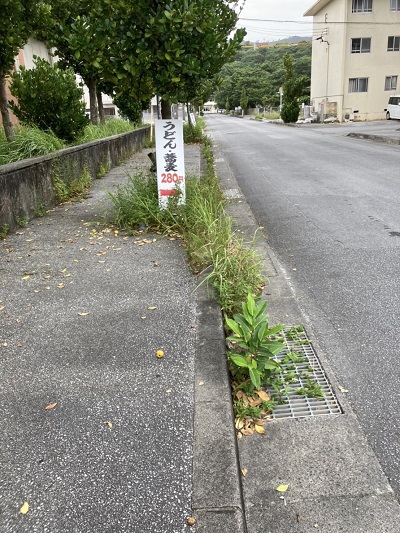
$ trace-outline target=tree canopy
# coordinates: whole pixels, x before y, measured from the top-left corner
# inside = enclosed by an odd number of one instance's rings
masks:
[[[186,102],[199,95],[227,61],[234,57],[245,35],[245,29],[235,29],[243,0],[73,0],[1,0],[5,5],[0,22],[0,39],[7,44],[0,51],[0,80],[12,68],[15,56],[31,35],[36,32],[51,47],[55,47],[61,66],[71,68],[83,78],[89,89],[92,119],[96,122],[96,93],[99,85],[113,96],[131,97],[139,103],[149,99],[153,93],[160,95],[168,108],[170,103],[181,101]]]
[[[295,46],[275,46],[259,48],[243,48],[236,54],[235,61],[222,67],[219,77],[219,85],[214,96],[219,108],[224,108],[228,99],[231,107],[236,107],[240,105],[242,91],[245,90],[248,100],[248,107],[267,106],[277,106],[279,102],[279,89],[284,83],[286,73],[283,60],[284,54],[289,54],[292,58],[295,77],[305,76],[304,84],[303,99],[309,98],[309,92],[311,72],[311,43],[302,43]]]
[[[0,108],[6,137],[10,140],[14,135],[13,130],[8,111],[8,105],[5,86],[5,79],[14,64],[15,57],[19,51],[26,43],[31,35],[43,25],[45,25],[49,17],[50,11],[49,3],[42,0],[1,0],[0,30]]]

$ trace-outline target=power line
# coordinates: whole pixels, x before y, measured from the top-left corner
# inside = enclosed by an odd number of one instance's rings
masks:
[[[308,21],[282,20],[270,19],[263,19],[247,18],[239,17],[239,20],[246,21],[261,22],[284,23],[289,23],[306,25],[319,24],[325,25],[330,24],[335,24],[362,25],[366,26],[367,25],[395,25],[400,26],[400,22],[379,22],[375,21],[371,22],[349,21],[319,21],[321,22],[315,21],[314,22]]]

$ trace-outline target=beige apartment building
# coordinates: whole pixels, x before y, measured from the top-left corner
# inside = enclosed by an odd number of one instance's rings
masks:
[[[341,122],[347,119],[360,120],[371,120],[384,119],[389,96],[400,93],[400,0],[319,0],[303,16],[313,16],[312,70],[311,79],[311,98],[314,109],[321,119],[335,115]]]

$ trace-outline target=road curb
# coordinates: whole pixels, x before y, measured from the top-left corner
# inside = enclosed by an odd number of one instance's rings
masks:
[[[347,138],[348,137],[371,140],[377,142],[381,142],[389,144],[398,145],[400,145],[400,139],[398,139],[391,137],[387,137],[379,135],[359,133],[352,132],[347,134]]]
[[[195,362],[194,405],[193,481],[192,507],[193,515],[196,519],[196,533],[247,533],[238,449],[235,431],[229,371],[225,355],[226,349],[222,312],[218,303],[212,298],[211,291],[206,284],[197,287],[197,332]],[[200,167],[202,174],[205,169],[204,158],[200,155]]]
[[[198,305],[197,318],[198,332],[195,363],[195,392],[193,484],[192,508],[198,524],[196,529],[197,533],[247,533],[245,518],[236,436],[234,429],[234,418],[231,400],[230,382],[226,359],[224,355],[226,348],[221,310],[217,302],[211,300],[205,286],[198,289]]]

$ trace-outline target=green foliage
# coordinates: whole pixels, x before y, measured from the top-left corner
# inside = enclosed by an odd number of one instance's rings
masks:
[[[0,165],[6,164],[29,158],[45,155],[64,148],[66,145],[51,132],[45,132],[36,127],[27,126],[16,129],[15,138],[11,142],[7,142],[4,133],[0,132]]]
[[[160,218],[162,214],[159,207],[158,198],[157,182],[154,175],[141,172],[129,177],[129,182],[127,186],[118,190],[115,194],[109,193],[114,206],[113,217],[113,222],[118,226],[127,230],[134,230],[141,226],[152,226],[159,227]]]
[[[247,109],[249,98],[248,96],[245,88],[243,88],[241,92],[240,99],[240,106],[243,110]]]
[[[9,231],[9,227],[8,224],[3,224],[3,225],[0,229],[0,239],[5,240]]]
[[[129,132],[134,129],[131,123],[125,120],[116,118],[113,118],[106,121],[105,124],[100,124],[96,125],[90,124],[86,126],[82,134],[75,144],[85,143],[115,135]]]
[[[86,193],[91,183],[91,175],[85,166],[79,175],[77,169],[77,164],[73,164],[66,162],[59,162],[53,167],[52,178],[52,184],[56,197],[58,203],[61,203],[72,200],[73,201],[81,199]]]
[[[300,111],[300,98],[303,93],[304,86],[307,80],[304,76],[296,76],[294,69],[292,57],[288,54],[285,54],[283,60],[285,71],[285,80],[283,84],[283,91],[284,99],[281,114],[282,120],[286,123],[292,123],[297,122]]]
[[[168,0],[153,2],[142,0],[133,3],[127,0],[113,2],[103,1],[107,3],[107,17],[109,24],[115,28],[120,37],[112,40],[111,51],[116,76],[115,87],[119,93],[118,85],[128,89],[140,99],[150,96],[152,91],[158,93],[165,101],[189,101],[197,95],[199,85],[212,78],[235,53],[245,34],[244,30],[237,30],[232,36],[238,17],[235,9],[237,2],[230,0],[177,0],[172,3]]]
[[[240,105],[242,89],[245,89],[248,97],[248,107],[279,106],[279,87],[283,84],[285,77],[285,70],[283,66],[283,56],[289,51],[293,61],[294,72],[296,76],[305,76],[306,80],[303,91],[303,95],[309,97],[309,90],[311,74],[311,43],[305,43],[300,45],[291,47],[281,46],[254,49],[250,48],[243,48],[236,55],[235,61],[224,66],[219,74],[220,82],[214,96],[219,108],[231,109]],[[230,106],[226,105],[228,99]]]
[[[254,118],[259,119],[276,120],[280,118],[280,114],[277,112],[267,112],[265,113],[256,114]]]
[[[100,165],[99,170],[96,176],[96,179],[100,179],[106,175],[109,172],[110,168],[110,163],[106,160],[100,163]]]
[[[196,144],[203,143],[205,137],[203,132],[204,126],[204,121],[201,117],[197,117],[196,124],[197,125],[193,125],[189,122],[185,123],[183,127],[184,143],[187,144]]]
[[[43,19],[49,16],[50,10],[48,3],[42,0],[2,0],[1,6],[0,29],[0,40],[1,44],[0,51],[0,73],[6,73],[11,70],[14,63],[14,59],[18,52],[26,43],[34,31]]]
[[[142,121],[142,111],[150,106],[148,101],[142,102],[136,99],[131,95],[126,92],[124,93],[120,93],[113,97],[113,102],[118,108],[122,117],[127,120],[135,124],[140,124]]]
[[[50,11],[50,6],[44,0],[2,0],[1,5],[0,28],[0,109],[2,117],[4,131],[8,142],[14,139],[14,130],[10,119],[6,88],[6,77],[14,64],[14,60],[20,50],[26,43],[31,35],[38,30],[41,25],[47,22]]]
[[[26,227],[29,221],[29,219],[25,217],[21,217],[17,215],[15,216],[15,220],[18,226],[19,227],[21,228]]]
[[[46,215],[49,210],[49,208],[47,205],[40,202],[36,205],[34,212],[35,213],[35,217],[42,217]]]
[[[282,106],[281,112],[281,116],[282,120],[286,123],[293,123],[297,122],[299,116],[300,110],[300,104],[295,100],[291,100],[293,101],[285,101],[285,102]]]
[[[225,203],[219,183],[214,173],[213,160],[208,140],[206,138],[204,152],[207,165],[207,174],[203,179],[191,178],[186,180],[186,205],[179,205],[173,200],[165,210],[159,210],[157,184],[154,177],[141,173],[131,177],[129,185],[111,196],[114,205],[113,222],[126,230],[131,231],[146,227],[167,233],[173,231],[183,236],[189,260],[195,272],[210,271],[203,281],[208,282],[214,287],[216,296],[223,310],[230,316],[240,307],[240,303],[249,291],[258,290],[263,281],[259,257],[256,253],[233,234],[230,219],[225,215],[224,208]]]
[[[324,394],[320,385],[315,381],[310,379],[306,379],[306,383],[303,386],[296,389],[296,394],[300,395],[304,395],[308,397],[316,398],[320,398],[324,397]]]
[[[85,105],[82,100],[83,92],[76,84],[74,73],[70,70],[60,70],[57,65],[53,67],[45,60],[36,57],[34,69],[28,70],[23,67],[12,75],[12,82],[10,88],[12,95],[18,99],[18,103],[10,102],[10,106],[14,113],[23,123],[36,126],[45,131],[51,130],[58,137],[68,142],[72,141],[80,136],[88,122],[85,112]]]
[[[234,334],[227,339],[240,349],[238,352],[229,351],[228,358],[233,368],[233,377],[237,381],[246,383],[248,392],[260,389],[261,386],[271,383],[271,378],[280,368],[279,363],[274,360],[274,356],[284,349],[284,343],[274,340],[270,340],[271,336],[282,331],[283,326],[279,325],[269,329],[268,317],[265,313],[267,302],[257,300],[249,293],[247,297],[247,301],[242,303],[242,313],[235,314],[233,319],[227,318],[226,325]]]

